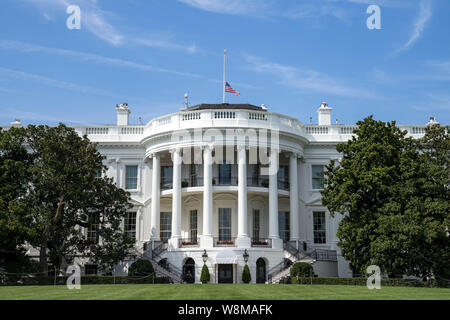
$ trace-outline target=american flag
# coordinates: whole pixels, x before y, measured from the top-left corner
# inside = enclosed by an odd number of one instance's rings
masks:
[[[240,93],[232,88],[228,82],[226,82],[225,87],[225,92],[234,93],[235,93],[237,97],[238,95],[239,97]]]

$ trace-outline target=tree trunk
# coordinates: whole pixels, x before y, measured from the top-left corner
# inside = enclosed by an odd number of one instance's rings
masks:
[[[48,271],[47,252],[47,242],[45,241],[41,244],[40,251],[39,260],[42,272],[45,272],[44,276],[48,275]]]

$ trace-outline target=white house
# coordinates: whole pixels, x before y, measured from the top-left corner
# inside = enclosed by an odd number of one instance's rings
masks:
[[[144,125],[130,125],[128,104],[117,105],[117,124],[101,126],[74,126],[79,135],[87,134],[90,140],[99,144],[99,151],[106,157],[107,175],[114,178],[118,185],[131,193],[133,208],[124,222],[124,230],[136,239],[136,251],[145,258],[151,260],[158,273],[169,276],[175,281],[183,279],[199,282],[201,269],[204,263],[209,267],[212,283],[241,283],[243,266],[247,263],[251,272],[252,282],[263,283],[276,281],[289,272],[289,265],[296,261],[310,262],[318,276],[351,277],[352,273],[339,251],[336,235],[340,214],[332,218],[321,202],[322,172],[331,159],[340,159],[335,145],[351,138],[355,126],[331,124],[331,109],[323,102],[318,109],[318,124],[303,124],[297,119],[268,111],[263,105],[259,107],[247,104],[203,104],[183,109],[179,112],[154,119]],[[425,125],[399,126],[416,138],[423,136]],[[125,273],[131,259],[116,267],[116,274]],[[85,265],[85,273],[95,272],[95,266]],[[93,236],[96,230],[85,230],[86,236]],[[16,126],[21,124],[17,121],[11,124]]]

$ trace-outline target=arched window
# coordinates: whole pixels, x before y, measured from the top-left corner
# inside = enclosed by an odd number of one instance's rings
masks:
[[[188,283],[194,283],[195,281],[195,263],[193,259],[192,258],[188,258],[185,262],[183,266],[183,280]]]
[[[265,283],[266,281],[266,264],[264,259],[263,258],[259,258],[256,262],[256,283]]]

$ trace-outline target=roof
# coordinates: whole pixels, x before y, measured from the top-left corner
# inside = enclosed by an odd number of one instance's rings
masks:
[[[266,110],[260,107],[254,105],[248,104],[233,104],[224,103],[220,104],[201,104],[193,106],[188,108],[187,111],[194,111],[212,109],[242,109],[247,110],[262,111],[266,111]]]

